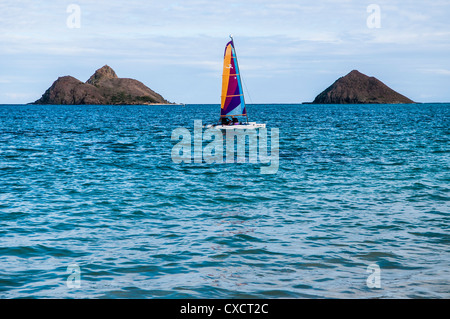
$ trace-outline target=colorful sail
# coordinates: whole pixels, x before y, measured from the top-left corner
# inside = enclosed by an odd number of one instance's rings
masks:
[[[225,49],[222,82],[221,109],[221,116],[232,116],[230,115],[239,116],[237,115],[246,116],[246,110],[242,87],[239,69],[235,50],[233,40],[233,39],[226,45]]]

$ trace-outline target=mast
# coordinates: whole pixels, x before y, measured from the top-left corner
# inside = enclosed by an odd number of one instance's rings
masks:
[[[241,79],[241,75],[238,61],[236,49],[235,50],[235,63],[236,61],[237,72],[235,73],[239,74],[239,78]],[[243,86],[242,89],[242,97],[245,108],[246,107],[245,96],[243,90]],[[233,47],[235,48],[234,42],[232,34],[229,35],[229,36],[231,40]],[[246,110],[246,117],[248,123],[248,114]],[[242,80],[241,81],[242,83]]]

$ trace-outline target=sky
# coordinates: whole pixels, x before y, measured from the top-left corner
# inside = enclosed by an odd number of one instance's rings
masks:
[[[311,101],[337,79],[355,69],[369,76],[374,76],[393,89],[417,102],[450,102],[450,0],[419,1],[415,0],[314,0],[248,0],[244,1],[188,0],[141,1],[31,0],[0,0],[0,104],[16,104],[29,103],[39,99],[59,76],[71,75],[84,82],[99,68],[106,64],[113,68],[119,77],[137,79],[172,102],[191,104],[220,104],[222,66],[224,47],[233,33],[247,103],[299,103]]]

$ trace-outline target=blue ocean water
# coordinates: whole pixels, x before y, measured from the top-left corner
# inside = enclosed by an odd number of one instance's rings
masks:
[[[170,152],[177,141],[171,141],[171,133],[177,126],[193,130],[194,119],[209,123],[217,121],[218,105],[154,106],[62,106],[0,105],[0,298],[450,298],[449,174],[450,104],[419,104],[415,105],[248,105],[250,119],[279,129],[279,168],[276,174],[260,174],[261,163],[173,163]],[[370,284],[374,276],[379,280],[376,286]]]

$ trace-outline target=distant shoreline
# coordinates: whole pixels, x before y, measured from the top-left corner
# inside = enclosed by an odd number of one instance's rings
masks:
[[[0,106],[22,106],[26,105],[47,106],[153,106],[157,105],[166,106],[177,106],[200,105],[220,105],[220,103],[159,103],[137,104],[46,104],[24,103],[0,103]],[[403,105],[426,104],[450,104],[450,100],[449,102],[425,102],[403,103],[372,103],[350,104],[318,104],[310,102],[291,102],[281,103],[277,102],[259,103],[247,103],[247,105],[331,105],[344,105],[348,106],[355,105]]]

